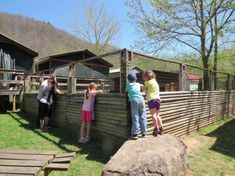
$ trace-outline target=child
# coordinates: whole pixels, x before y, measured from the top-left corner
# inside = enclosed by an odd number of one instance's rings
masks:
[[[37,98],[39,102],[39,113],[40,129],[44,131],[46,131],[48,130],[48,126],[49,118],[50,118],[52,114],[53,104],[53,98],[54,94],[63,94],[63,92],[58,89],[57,86],[57,82],[56,82],[54,77],[52,77],[47,80],[46,80],[41,84]]]
[[[92,119],[94,119],[94,103],[95,97],[98,93],[99,94],[104,92],[101,90],[97,90],[96,91],[97,87],[95,83],[90,83],[87,90],[85,91],[84,92],[84,100],[82,110],[82,122],[80,132],[80,137],[79,142],[81,143],[85,143],[89,141],[90,139],[90,124]]]
[[[143,78],[145,81],[146,97],[148,104],[149,109],[152,116],[154,128],[153,133],[154,136],[157,136],[157,134],[162,134],[163,129],[162,122],[162,121],[159,115],[160,105],[160,104],[159,86],[155,78],[155,75],[153,71],[151,70],[147,71],[146,70],[143,74]]]
[[[139,128],[140,126],[140,129],[142,137],[145,137],[146,133],[146,129],[147,125],[146,115],[145,104],[144,99],[141,93],[141,84],[140,84],[136,82],[137,78],[135,73],[131,72],[130,72],[127,77],[128,81],[129,81],[126,86],[126,92],[128,93],[129,99],[131,103],[131,115],[132,119],[131,136],[132,139],[138,139],[138,136],[137,136]]]

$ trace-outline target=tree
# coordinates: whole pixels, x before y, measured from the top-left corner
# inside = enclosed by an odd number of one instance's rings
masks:
[[[214,39],[215,41],[214,48],[213,67],[212,65],[214,72],[214,87],[216,91],[217,85],[217,73],[216,73],[218,65],[218,56],[219,48],[226,44],[230,43],[234,38],[234,23],[235,19],[233,15],[234,15],[235,5],[232,0],[231,1],[227,1],[227,4],[223,4],[225,5],[221,6],[218,8],[217,7],[218,0],[214,0],[212,3],[214,10],[215,13],[214,14],[213,20],[211,22],[214,27],[213,26],[214,32]],[[228,40],[224,40],[228,35],[229,39]]]
[[[212,53],[215,42],[214,26],[213,19],[216,14],[224,13],[224,17],[223,24],[220,25],[221,29],[225,27],[233,24],[234,20],[233,12],[234,10],[234,4],[233,0],[128,0],[127,4],[130,8],[130,12],[129,14],[134,23],[138,27],[141,38],[137,44],[142,49],[146,47],[151,49],[154,53],[165,48],[165,47],[176,43],[182,46],[186,46],[185,50],[190,48],[198,53],[203,63],[203,68],[209,69],[209,59]],[[204,89],[209,89],[209,78],[208,71],[204,69]]]
[[[101,5],[95,5],[93,4],[92,6],[88,5],[84,8],[84,17],[80,14],[78,14],[77,18],[76,16],[72,23],[72,27],[78,37],[89,42],[88,48],[95,53],[98,54],[104,51],[110,43],[117,36],[120,29],[118,21],[114,18],[114,16],[108,14],[103,4]]]

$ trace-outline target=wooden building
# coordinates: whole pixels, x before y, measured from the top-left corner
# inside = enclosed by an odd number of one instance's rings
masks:
[[[89,59],[89,58],[97,56],[96,55],[87,49],[84,50],[82,50],[53,55],[43,58],[39,59],[35,62],[37,73],[43,73],[56,72],[56,75],[61,76],[68,76],[69,74],[69,67],[73,64],[75,64],[75,76],[90,78],[108,78],[109,70],[110,67],[112,67],[112,64],[99,57],[94,59]]]
[[[15,109],[16,97],[18,95],[22,92],[23,88],[23,78],[20,80],[18,80],[18,76],[26,74],[34,72],[33,68],[34,58],[38,56],[38,53],[21,44],[6,36],[0,33],[0,111],[1,111],[5,112],[8,108],[9,100],[9,95],[13,95],[13,110]]]
[[[98,88],[102,88],[105,92],[109,91],[109,85],[108,80],[109,68],[113,66],[113,65],[101,58],[97,56],[93,53],[87,49],[82,50],[53,55],[44,58],[38,59],[35,63],[37,73],[42,75],[45,74],[52,74],[56,75],[60,83],[60,87],[63,91],[67,91],[73,93],[74,93],[78,90],[82,90],[87,88],[87,87],[90,82],[95,82],[98,86]],[[75,85],[75,89],[71,88]]]
[[[167,72],[155,70],[153,70],[156,75],[156,79],[159,84],[160,90],[161,91],[174,91],[178,90],[178,73],[171,72]],[[117,69],[110,70],[109,76],[110,82],[110,88],[111,92],[117,92],[119,91],[120,81],[120,70],[119,68]],[[142,78],[142,73],[145,71],[140,68],[136,66],[134,66],[131,71],[137,74],[137,82],[141,83],[143,84],[144,82]]]
[[[38,53],[21,44],[6,36],[0,33],[0,68],[9,70],[13,69],[17,70],[21,70],[27,73],[33,72],[33,66],[34,58],[38,56]]]
[[[199,86],[200,78],[198,75],[191,73],[186,73],[187,77],[186,78],[186,90],[195,91],[195,90],[199,90]]]

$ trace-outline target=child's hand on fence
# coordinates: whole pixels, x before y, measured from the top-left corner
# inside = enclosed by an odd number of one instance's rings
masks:
[[[99,90],[98,89],[97,94],[103,94],[103,90]]]
[[[144,97],[146,94],[146,87],[142,84],[141,85],[140,83],[141,93]]]

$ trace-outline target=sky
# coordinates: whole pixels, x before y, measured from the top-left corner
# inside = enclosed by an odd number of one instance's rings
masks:
[[[84,7],[87,3],[90,4],[94,3],[95,0],[5,0],[0,0],[1,5],[0,12],[6,12],[10,14],[19,14],[25,16],[30,17],[36,20],[47,22],[49,22],[54,26],[69,33],[73,34],[73,31],[70,25],[70,22],[78,11],[82,11]],[[109,14],[114,15],[121,25],[120,33],[115,40],[113,44],[121,48],[128,48],[130,49],[132,45],[136,38],[135,31],[133,27],[129,24],[130,20],[127,15],[128,9],[124,3],[125,0],[96,0],[98,3],[103,3]]]

